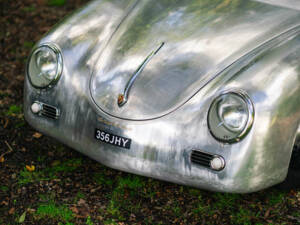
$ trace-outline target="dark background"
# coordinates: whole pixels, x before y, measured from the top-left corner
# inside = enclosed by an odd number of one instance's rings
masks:
[[[247,195],[227,194],[214,193],[124,173],[107,168],[63,145],[50,138],[46,137],[32,129],[24,120],[22,109],[24,70],[27,57],[33,45],[56,23],[73,10],[83,5],[87,1],[81,0],[26,0],[22,1],[0,0],[0,130],[0,224],[140,224],[279,224],[300,224],[300,190],[281,191],[274,188]]]

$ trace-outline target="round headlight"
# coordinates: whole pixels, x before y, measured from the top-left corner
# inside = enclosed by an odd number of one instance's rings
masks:
[[[240,91],[230,91],[222,94],[213,101],[209,110],[208,118],[208,122],[209,128],[213,136],[217,139],[221,141],[230,143],[237,142],[247,134],[250,129],[251,129],[254,117],[254,110],[253,105],[249,97],[244,93]]]
[[[35,49],[30,56],[27,68],[27,73],[30,81],[33,86],[39,88],[45,88],[57,82],[62,72],[62,56],[58,48],[53,44],[44,44]]]

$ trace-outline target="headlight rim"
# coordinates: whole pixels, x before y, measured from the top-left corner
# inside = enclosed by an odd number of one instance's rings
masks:
[[[63,70],[63,59],[62,55],[61,50],[56,44],[51,42],[47,42],[39,45],[37,47],[33,48],[28,58],[26,68],[26,73],[29,81],[32,86],[37,89],[43,89],[52,88],[59,80],[62,74]],[[39,49],[44,48],[42,47],[50,48],[55,54],[57,61],[57,65],[56,74],[52,80],[49,84],[43,86],[39,86],[33,83],[30,76],[30,70],[29,72],[30,63],[32,59],[33,55],[37,53]]]
[[[223,143],[232,144],[239,142],[247,136],[251,129],[253,125],[255,116],[255,112],[254,105],[250,97],[245,90],[239,89],[228,89],[230,90],[223,91],[218,93],[211,103],[208,111],[207,118],[208,129],[209,129],[211,135],[217,140]],[[233,94],[238,96],[239,97],[246,103],[247,107],[248,115],[248,119],[246,124],[242,131],[233,138],[227,139],[221,138],[215,135],[212,128],[210,123],[209,118],[211,114],[211,111],[218,100],[223,96],[229,94]]]

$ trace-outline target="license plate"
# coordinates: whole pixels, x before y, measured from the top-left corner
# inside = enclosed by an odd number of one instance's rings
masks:
[[[131,139],[116,135],[110,133],[106,131],[98,130],[100,129],[95,129],[95,138],[100,141],[105,143],[113,145],[119,147],[127,149],[130,149],[131,143]]]

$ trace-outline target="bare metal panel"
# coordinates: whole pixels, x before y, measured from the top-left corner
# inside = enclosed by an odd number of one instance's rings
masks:
[[[300,122],[300,42],[299,11],[252,1],[213,1],[209,0],[165,1],[98,0],[92,2],[56,27],[38,43],[54,42],[61,50],[64,61],[63,72],[59,81],[51,88],[39,90],[31,86],[27,76],[25,80],[24,97],[24,114],[27,121],[38,130],[57,139],[107,166],[124,171],[206,189],[225,192],[251,192],[265,188],[283,181],[287,173],[292,149]],[[225,144],[216,140],[208,130],[207,117],[209,107],[216,97],[228,90],[244,90],[253,102],[255,116],[252,128],[244,139],[234,144]],[[123,91],[126,84],[132,75],[145,59],[162,41],[166,43],[151,60],[134,82],[127,102],[122,108],[117,105],[118,94]],[[222,157],[226,165],[223,170],[217,171],[191,163],[191,154],[195,150]],[[130,148],[124,148],[101,142],[95,138],[95,129],[131,140]],[[52,119],[34,114],[29,107],[36,101],[52,106],[59,110],[59,118]]]
[[[300,21],[299,12],[251,1],[236,1],[236,5],[218,5],[209,1],[188,0],[184,1],[176,1],[172,4],[168,1],[140,1],[130,15],[123,22],[118,30],[101,54],[95,65],[90,85],[92,98],[100,109],[111,115],[121,118],[133,120],[144,120],[159,117],[173,110],[186,101],[213,77],[239,58],[254,48],[282,32],[295,26],[295,21]],[[127,103],[121,108],[118,104],[118,97],[123,91],[128,82],[151,51],[156,50],[162,42],[166,43],[151,60],[136,79],[131,88]]]
[[[300,10],[300,1],[298,0],[253,0],[256,1],[269,4],[276,6],[284,7],[292,9]]]

